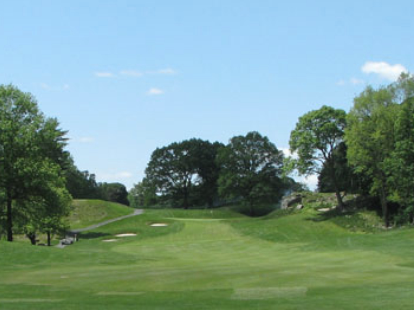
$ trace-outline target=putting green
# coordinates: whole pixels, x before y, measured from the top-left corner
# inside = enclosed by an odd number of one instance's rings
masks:
[[[328,221],[311,221],[310,217],[315,215],[303,213],[272,219],[254,219],[230,217],[226,220],[209,220],[204,213],[201,220],[197,220],[197,211],[192,211],[191,217],[185,219],[179,211],[172,217],[171,210],[165,211],[147,211],[144,215],[102,227],[82,237],[81,241],[65,249],[34,247],[21,243],[11,244],[0,242],[0,309],[120,309],[350,309],[411,309],[414,296],[414,277],[413,250],[414,230],[406,229],[374,234],[352,233]],[[138,235],[133,238],[123,238],[114,243],[100,242],[112,235],[127,231]],[[152,228],[148,223],[163,222],[170,224],[161,230]]]

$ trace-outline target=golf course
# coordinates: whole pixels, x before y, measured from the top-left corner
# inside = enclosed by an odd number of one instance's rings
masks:
[[[81,233],[79,241],[65,248],[32,246],[24,239],[11,243],[2,242],[0,246],[0,309],[233,309],[412,309],[414,281],[414,228],[368,229],[367,221],[375,222],[375,214],[364,211],[341,217],[339,222],[335,216],[330,217],[312,208],[292,211],[279,210],[261,218],[250,218],[228,209],[182,210],[173,209],[145,210],[143,214],[127,218]],[[116,217],[133,212],[131,208],[113,204],[105,207],[101,218]],[[88,225],[92,223],[86,215],[71,218],[79,228],[81,219]],[[89,206],[84,208],[91,214],[96,216]],[[97,203],[93,201],[82,205]]]

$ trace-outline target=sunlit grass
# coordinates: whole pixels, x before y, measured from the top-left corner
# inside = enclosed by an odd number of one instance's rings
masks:
[[[145,214],[107,225],[81,235],[79,242],[64,249],[31,246],[25,243],[0,243],[0,309],[334,309],[411,309],[414,296],[414,229],[402,229],[373,233],[353,232],[331,219],[322,218],[316,211],[307,210],[286,214],[272,214],[267,217],[253,219],[224,210],[147,210]],[[137,233],[134,237],[117,238],[118,233]],[[151,227],[151,223],[166,223],[166,227]],[[104,243],[104,239],[116,239],[116,242]]]

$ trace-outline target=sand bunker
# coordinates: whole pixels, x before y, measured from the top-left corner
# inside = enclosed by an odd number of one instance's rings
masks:
[[[319,208],[318,211],[321,212],[327,212],[331,210],[331,208]]]
[[[154,223],[149,226],[154,227],[164,227],[169,225],[166,223]]]
[[[117,237],[130,237],[138,235],[134,233],[123,233],[125,234],[120,234],[114,235]]]
[[[108,239],[104,240],[101,241],[105,242],[115,242],[119,240],[116,239]]]

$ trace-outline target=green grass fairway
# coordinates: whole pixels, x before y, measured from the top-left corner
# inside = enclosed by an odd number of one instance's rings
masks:
[[[81,235],[81,241],[64,249],[30,246],[28,242],[0,243],[0,309],[100,309],[295,309],[413,309],[414,297],[414,229],[403,229],[374,233],[353,232],[331,220],[324,220],[316,211],[308,210],[285,216],[270,216],[258,219],[244,217],[230,211],[148,210],[142,215],[116,222]],[[136,233],[134,237],[116,238],[118,233]],[[150,227],[154,223],[166,223],[167,227]],[[102,242],[109,239],[118,240],[113,242]]]

